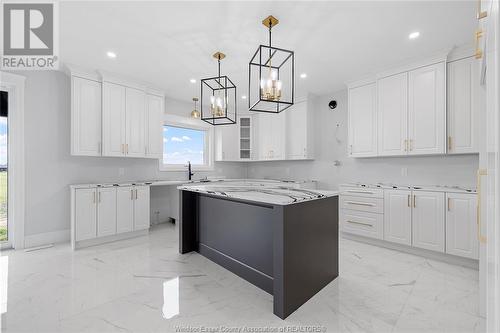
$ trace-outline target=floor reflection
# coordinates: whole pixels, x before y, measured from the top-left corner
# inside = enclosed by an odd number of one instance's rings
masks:
[[[162,310],[164,319],[170,319],[179,314],[179,277],[163,282],[163,291],[164,301]]]

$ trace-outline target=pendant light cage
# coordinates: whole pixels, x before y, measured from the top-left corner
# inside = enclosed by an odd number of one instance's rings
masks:
[[[249,111],[275,113],[279,113],[285,110],[294,104],[295,74],[294,52],[290,50],[274,47],[271,43],[271,30],[274,25],[278,24],[278,20],[272,16],[270,16],[261,22],[269,29],[269,45],[260,45],[253,56],[249,63],[249,94],[248,92]],[[280,82],[278,87],[275,82]]]
[[[235,84],[226,76],[220,74],[220,61],[226,56],[218,51],[212,56],[218,60],[218,76],[209,78],[202,79],[201,82],[200,107],[202,120],[212,125],[223,125],[236,124],[237,114],[237,96]]]

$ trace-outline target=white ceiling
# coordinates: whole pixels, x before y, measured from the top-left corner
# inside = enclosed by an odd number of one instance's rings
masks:
[[[476,1],[372,1],[296,2],[282,1],[250,2],[147,2],[143,1],[83,2],[61,2],[60,7],[60,52],[62,61],[93,69],[102,69],[151,83],[165,90],[168,96],[189,102],[193,96],[199,95],[199,82],[192,84],[189,79],[216,75],[216,61],[210,56],[218,49],[228,55],[222,64],[222,72],[230,77],[238,87],[238,95],[246,95],[248,83],[248,62],[259,44],[267,44],[267,29],[261,25],[261,20],[271,13],[281,21],[273,31],[273,46],[295,50],[298,96],[307,93],[326,94],[342,89],[345,82],[408,60],[428,56],[443,49],[472,42],[476,21],[475,16]],[[408,40],[408,33],[419,30],[421,36],[415,40]],[[116,52],[117,59],[109,59],[105,53],[110,50]],[[307,79],[298,79],[298,73],[307,72]]]

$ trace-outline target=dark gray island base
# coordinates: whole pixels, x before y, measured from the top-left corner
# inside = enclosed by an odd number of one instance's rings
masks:
[[[274,296],[274,314],[283,319],[292,313],[319,291],[338,276],[338,196],[325,196],[318,199],[304,201],[291,204],[273,204],[221,196],[180,189],[180,197],[179,250],[182,254],[195,251],[269,293]]]

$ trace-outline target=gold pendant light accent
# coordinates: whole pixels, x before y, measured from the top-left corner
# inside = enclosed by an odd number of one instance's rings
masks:
[[[201,115],[199,111],[197,109],[197,103],[199,99],[197,97],[193,97],[192,100],[194,101],[195,107],[194,105],[194,109],[191,113],[191,118],[195,119],[199,119]]]

